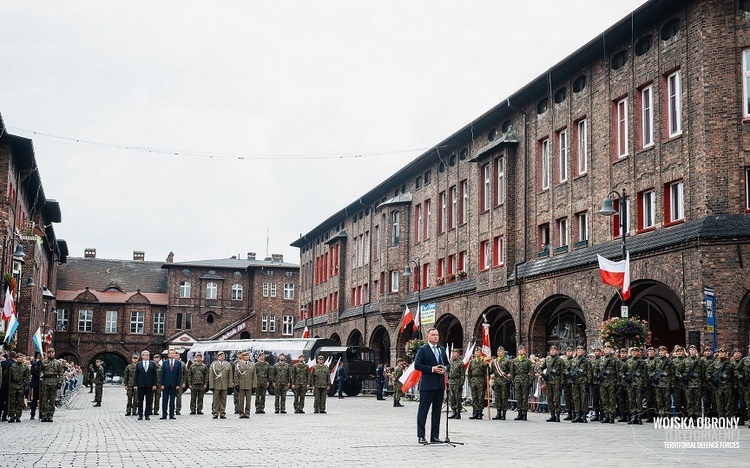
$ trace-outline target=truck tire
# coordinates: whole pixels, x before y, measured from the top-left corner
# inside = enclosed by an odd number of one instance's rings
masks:
[[[361,392],[362,388],[362,383],[360,382],[349,382],[344,384],[344,392],[348,396],[352,397],[357,395]]]

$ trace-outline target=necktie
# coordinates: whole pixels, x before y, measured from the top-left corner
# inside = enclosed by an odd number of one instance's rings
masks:
[[[173,370],[174,365],[174,361],[172,360],[170,360],[170,370]]]
[[[144,371],[146,371],[147,373],[148,369],[148,361],[144,361]]]
[[[437,362],[440,363],[440,358],[438,350],[436,346],[433,346],[433,351]]]

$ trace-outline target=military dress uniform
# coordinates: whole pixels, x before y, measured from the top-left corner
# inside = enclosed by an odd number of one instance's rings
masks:
[[[200,363],[194,363],[187,372],[188,378],[188,385],[190,389],[191,396],[190,401],[190,414],[203,414],[203,401],[209,378],[208,373],[208,367],[202,362]]]
[[[229,388],[233,387],[233,375],[231,363],[224,361],[214,360],[209,367],[209,387],[213,393],[212,414],[214,419],[220,418],[226,419],[226,407],[227,393]]]
[[[52,422],[55,410],[55,403],[58,386],[60,384],[63,372],[61,363],[57,359],[49,358],[42,360],[40,374],[41,381],[40,416],[40,421],[45,422]],[[91,381],[93,384],[93,377]]]
[[[290,380],[290,366],[285,362],[278,361],[280,362],[275,363],[273,367],[273,379],[275,399],[275,413],[286,413],[285,407],[286,403],[286,395]]]
[[[400,399],[403,397],[402,386],[403,385],[399,380],[403,374],[404,370],[399,364],[393,369],[393,386],[394,390],[393,397],[394,402],[392,406],[397,407],[404,406],[400,403]],[[461,372],[463,381],[463,370]],[[463,369],[462,365],[461,369]]]
[[[567,375],[567,379],[570,383],[571,393],[570,397],[572,401],[568,401],[566,394],[566,406],[570,404],[574,412],[573,423],[587,423],[588,402],[586,396],[586,391],[589,380],[589,361],[585,354],[581,356],[576,356],[571,359]]]
[[[566,367],[565,362],[559,355],[555,356],[547,356],[542,364],[540,368],[542,372],[543,377],[546,381],[546,388],[548,408],[551,415],[547,422],[560,422],[562,385]]]
[[[517,403],[518,416],[514,420],[527,420],[529,386],[533,378],[534,368],[530,360],[525,356],[519,356],[512,361],[511,368],[511,377],[513,381]]]
[[[10,366],[9,371],[10,388],[9,389],[9,400],[8,423],[19,422],[22,414],[24,406],[24,394],[28,389],[30,381],[30,373],[25,364],[17,360]]]
[[[95,398],[94,402],[97,403],[93,406],[101,406],[102,397],[103,391],[103,387],[105,380],[104,370],[102,366],[94,365],[94,376],[95,394]]]
[[[490,366],[490,371],[494,378],[492,386],[497,414],[493,419],[501,420],[505,420],[507,411],[509,407],[509,391],[510,385],[511,363],[507,356],[504,355],[502,358],[498,357],[492,360]],[[457,360],[462,369],[463,367],[458,358]],[[451,366],[455,365],[451,362]]]
[[[487,379],[488,375],[488,367],[483,357],[476,357],[471,360],[467,370],[467,375],[469,383],[471,394],[473,410],[473,414],[469,419],[483,419],[483,409],[485,405]]]
[[[256,387],[255,406],[257,415],[265,413],[265,404],[268,385],[270,381],[270,366],[268,362],[264,361],[259,361],[255,363],[256,377]]]
[[[255,388],[257,384],[255,365],[251,362],[240,359],[236,362],[234,367],[235,371],[235,379],[234,377],[235,390],[238,395],[238,408],[240,412],[240,418],[248,419],[251,408],[252,392]]]
[[[293,387],[294,400],[293,404],[295,413],[304,413],[304,409],[305,397],[309,380],[309,368],[306,362],[302,361],[298,361],[291,369],[291,384]]]
[[[127,400],[126,409],[126,416],[135,415],[138,407],[138,403],[137,390],[134,389],[135,371],[136,365],[131,363],[125,368],[123,376],[123,383],[126,389]],[[137,360],[137,356],[135,356]]]
[[[326,413],[326,406],[327,392],[330,385],[330,371],[328,366],[323,364],[317,364],[313,366],[312,370],[309,374],[309,385],[312,385],[314,396],[314,413]]]
[[[449,403],[453,413],[449,418],[452,419],[461,419],[462,405],[462,392],[465,375],[465,367],[462,359],[459,357],[450,362],[450,368],[448,373],[449,397]],[[394,389],[396,376],[394,371]],[[402,372],[398,375],[400,376]]]

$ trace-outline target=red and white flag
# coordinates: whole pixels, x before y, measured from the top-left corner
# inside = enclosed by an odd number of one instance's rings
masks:
[[[5,297],[3,309],[3,314],[2,316],[3,320],[8,321],[12,317],[15,312],[15,307],[13,297],[10,288],[6,288],[6,292]]]
[[[339,358],[339,359],[334,367],[330,373],[330,379],[332,385],[335,381],[337,372],[341,364],[341,358]]]
[[[302,336],[302,338],[310,338],[310,334],[309,330],[307,326],[305,326]]]
[[[613,286],[621,288],[621,295],[623,300],[629,299],[630,295],[630,267],[629,252],[627,252],[625,260],[614,262],[607,259],[597,254],[599,265],[600,273],[603,283]]]
[[[482,354],[486,357],[491,357],[492,353],[490,346],[490,342],[489,333],[490,327],[489,323],[485,322],[482,326],[483,331]]]
[[[421,376],[421,371],[416,370],[413,362],[403,373],[399,380],[402,384],[402,392],[406,392],[416,384],[420,380]]]
[[[463,362],[465,369],[467,368],[473,355],[473,354],[475,347],[475,343],[472,343],[467,349],[463,358]]]
[[[409,323],[414,323],[413,330],[416,331],[417,329],[417,324],[414,317],[409,308],[406,304],[405,309],[404,314],[403,314],[400,326],[400,331],[403,333]]]

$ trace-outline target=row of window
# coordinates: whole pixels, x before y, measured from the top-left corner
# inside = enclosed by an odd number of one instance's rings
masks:
[[[274,282],[263,282],[262,289],[262,293],[263,297],[277,297],[277,284]],[[218,283],[214,282],[206,282],[205,299],[217,299],[218,291]],[[231,300],[243,300],[243,286],[240,284],[233,284],[231,288]],[[189,298],[191,294],[191,283],[188,281],[182,281],[180,284],[180,298]],[[294,299],[294,283],[285,283],[283,287],[284,299],[290,300]]]
[[[272,315],[262,314],[261,317],[261,332],[265,332],[272,333],[276,332],[276,316]],[[294,317],[286,315],[282,317],[282,336],[293,336]]]

